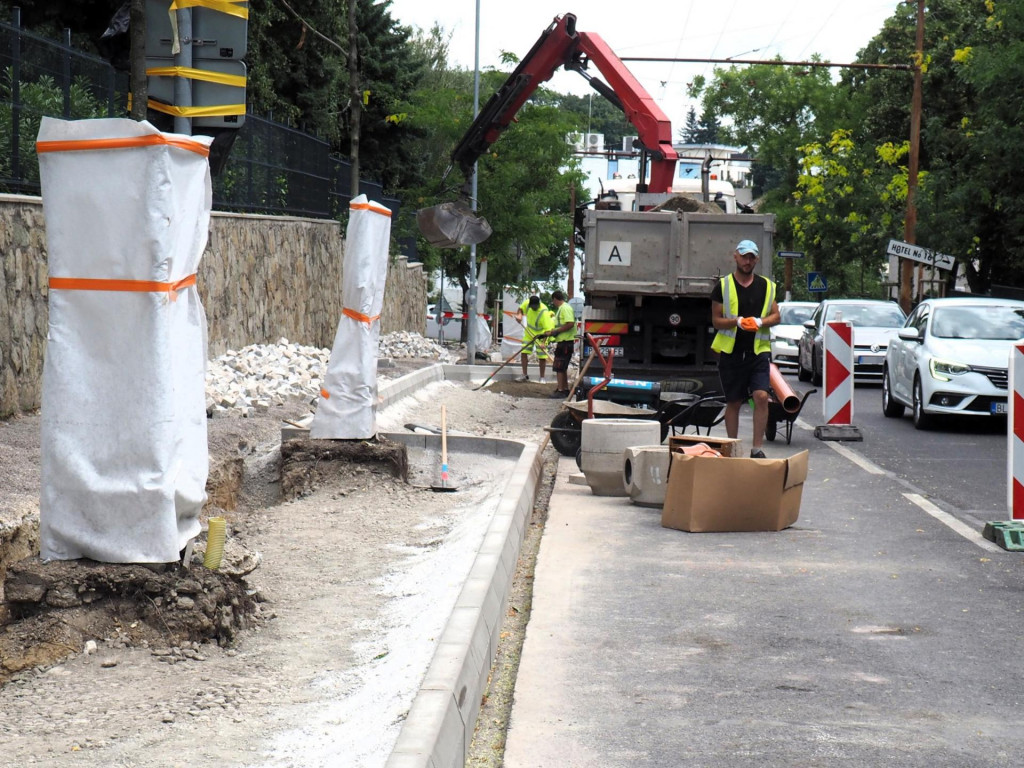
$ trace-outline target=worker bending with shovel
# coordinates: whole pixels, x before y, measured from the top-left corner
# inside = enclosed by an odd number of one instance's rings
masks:
[[[537,295],[532,295],[522,303],[514,316],[517,322],[524,327],[523,345],[520,351],[522,374],[516,381],[523,382],[529,381],[528,370],[529,355],[534,354],[538,363],[540,375],[539,383],[543,384],[547,383],[545,376],[548,357],[547,342],[540,338],[554,326],[554,319],[553,314]]]
[[[567,398],[570,393],[568,378],[568,367],[574,351],[576,332],[576,324],[574,312],[570,304],[566,300],[565,294],[559,290],[555,290],[551,295],[555,308],[552,326],[544,333],[545,337],[552,338],[555,344],[553,369],[556,373],[557,387],[551,398]]]

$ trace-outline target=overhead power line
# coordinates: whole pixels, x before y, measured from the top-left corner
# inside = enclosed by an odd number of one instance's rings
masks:
[[[749,65],[766,65],[862,69],[887,69],[909,71],[914,71],[914,65],[855,63],[838,63],[815,61],[805,61],[799,62],[775,60],[708,59],[700,58],[644,57],[619,57],[622,62],[682,63],[742,64]]]

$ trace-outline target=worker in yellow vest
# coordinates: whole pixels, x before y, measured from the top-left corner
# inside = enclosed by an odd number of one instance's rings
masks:
[[[532,295],[520,305],[514,316],[517,322],[524,326],[523,343],[520,353],[522,375],[515,380],[519,382],[529,381],[528,370],[528,364],[531,353],[536,356],[539,368],[540,376],[539,383],[544,384],[548,383],[545,376],[548,354],[548,342],[542,337],[553,325],[553,314],[537,295]]]
[[[574,351],[576,334],[576,321],[573,309],[567,301],[564,293],[560,290],[556,290],[551,293],[552,302],[555,307],[553,326],[544,335],[554,340],[555,344],[553,368],[556,375],[556,391],[549,397],[565,399],[569,396],[568,368]]]
[[[752,240],[742,240],[733,251],[735,270],[717,282],[711,293],[712,323],[717,332],[711,348],[719,354],[719,374],[726,405],[724,420],[728,437],[738,437],[739,414],[742,404],[752,397],[754,406],[751,458],[765,458],[762,446],[768,418],[771,352],[769,327],[779,324],[781,318],[776,299],[776,286],[770,279],[754,274],[759,256],[758,246]]]

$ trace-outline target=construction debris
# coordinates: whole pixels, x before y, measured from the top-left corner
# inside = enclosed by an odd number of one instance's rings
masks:
[[[211,418],[234,417],[250,417],[268,412],[270,407],[295,403],[312,403],[319,395],[322,380],[330,355],[330,349],[301,345],[281,337],[276,344],[247,346],[239,350],[230,350],[209,363],[206,382],[206,410]],[[442,346],[413,332],[401,331],[381,337],[378,344],[380,358],[405,359],[435,359],[442,363],[455,363],[455,356]]]

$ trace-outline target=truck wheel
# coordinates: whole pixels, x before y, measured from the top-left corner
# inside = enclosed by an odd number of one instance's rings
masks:
[[[553,446],[562,456],[574,457],[581,448],[582,434],[580,422],[575,419],[569,410],[562,410],[552,419],[550,437]]]

